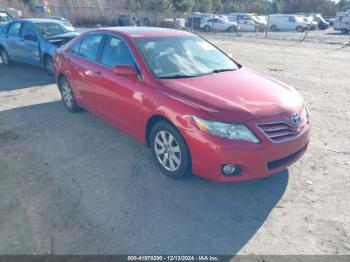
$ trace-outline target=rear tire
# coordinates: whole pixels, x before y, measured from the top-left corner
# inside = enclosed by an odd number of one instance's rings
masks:
[[[342,35],[343,34],[347,34],[349,31],[347,29],[343,28],[341,30]]]
[[[68,111],[73,112],[73,113],[82,111],[82,109],[77,103],[72,89],[71,86],[68,81],[65,77],[61,77],[61,78],[59,81],[59,89],[61,94],[62,100],[64,104]]]
[[[272,25],[270,28],[272,32],[276,32],[277,30],[277,26],[276,25]]]
[[[187,145],[185,141],[179,131],[170,123],[168,121],[162,120],[154,125],[151,131],[150,136],[150,144],[152,152],[152,155],[159,169],[166,175],[174,179],[182,179],[188,176],[191,172],[191,159],[189,150]]]
[[[210,26],[205,26],[204,29],[205,32],[210,32],[211,30]]]
[[[232,33],[236,31],[235,28],[236,27],[230,26],[227,31],[231,33]]]
[[[0,49],[0,55],[2,62],[5,66],[9,66],[13,64],[12,59],[11,61],[10,57],[5,49]]]

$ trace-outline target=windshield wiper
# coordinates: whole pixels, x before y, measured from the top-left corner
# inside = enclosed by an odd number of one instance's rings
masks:
[[[228,68],[226,69],[216,69],[211,72],[214,73],[219,73],[229,71],[234,71],[237,69]]]
[[[186,78],[195,77],[192,75],[184,75],[176,74],[178,75],[163,76],[158,78],[161,79],[173,79]]]

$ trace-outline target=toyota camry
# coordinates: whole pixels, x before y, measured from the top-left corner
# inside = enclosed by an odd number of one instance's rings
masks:
[[[180,179],[192,173],[215,181],[230,182],[261,178],[280,172],[298,160],[306,151],[309,140],[309,112],[301,97],[294,88],[244,67],[205,39],[188,32],[169,29],[138,27],[124,27],[99,29],[85,32],[63,47],[57,50],[54,60],[55,77],[65,106],[71,113],[85,109],[92,112],[112,125],[121,129],[149,147],[155,163],[163,173],[173,178]]]

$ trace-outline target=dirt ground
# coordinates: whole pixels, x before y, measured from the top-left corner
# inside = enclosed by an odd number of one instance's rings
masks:
[[[342,45],[350,42],[350,34],[342,34],[338,31],[331,28],[325,30],[314,30],[306,32],[287,31],[277,32],[268,32],[267,38],[271,40],[296,41],[302,41],[309,43],[319,43],[335,45]],[[265,32],[241,32],[237,35],[245,38],[262,39],[266,38]],[[220,32],[208,33],[206,34],[208,35],[212,34],[217,35],[222,35],[228,38],[238,38],[236,33]],[[205,34],[199,30],[198,33]]]
[[[16,66],[8,68],[0,65],[0,254],[230,254],[350,254],[350,127],[350,48],[331,45],[237,38],[233,39],[217,35],[210,39],[243,65],[266,74],[294,86],[305,99],[311,110],[312,132],[309,150],[301,160],[284,172],[261,180],[231,184],[219,184],[196,177],[181,181],[175,181],[162,175],[152,162],[148,149],[120,131],[110,126],[90,113],[69,114],[63,107],[56,87],[41,69],[25,66]]]

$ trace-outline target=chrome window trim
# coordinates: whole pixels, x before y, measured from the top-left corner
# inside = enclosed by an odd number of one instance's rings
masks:
[[[144,79],[139,65],[134,54],[126,40],[124,39],[118,35],[116,35],[112,33],[106,32],[107,33],[102,33],[107,37],[105,40],[103,44],[103,46],[101,52],[101,57],[99,58],[102,58],[102,56],[106,42],[106,41],[108,38],[108,36],[113,37],[118,39],[124,43],[128,49],[133,59],[136,66],[135,70],[136,69],[137,70],[139,79],[142,80]],[[97,63],[109,69],[113,69],[113,67],[108,66],[104,64],[100,61]]]
[[[119,39],[123,42],[124,42],[128,49],[131,54],[136,66],[136,69],[138,73],[138,78],[140,81],[145,79],[144,78],[140,68],[139,64],[136,59],[136,58],[129,45],[123,38],[118,35],[112,34],[114,33],[104,32],[90,32],[80,39],[79,39],[79,52],[80,50],[80,46],[83,40],[87,37],[95,34],[100,35],[102,35],[102,40],[100,44],[101,45],[102,44],[101,50],[99,50],[98,49],[98,53],[101,51],[101,56],[103,51],[106,40],[107,37],[110,36]],[[101,63],[101,61],[98,61],[100,57],[97,57],[96,60],[91,60],[78,54],[80,53],[73,53],[72,50],[75,45],[74,45],[69,49],[69,53],[72,55],[93,63],[104,67],[104,68],[112,70],[114,68],[108,66]],[[78,43],[74,43],[77,44],[78,44]]]

